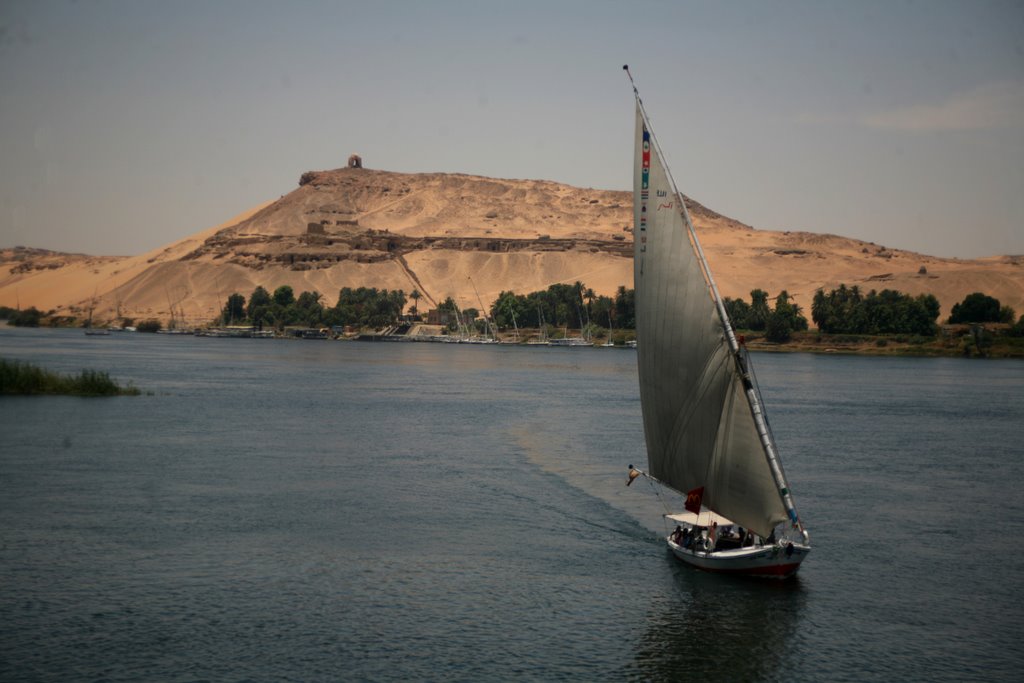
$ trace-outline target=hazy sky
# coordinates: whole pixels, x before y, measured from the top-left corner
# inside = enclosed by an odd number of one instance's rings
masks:
[[[603,189],[630,189],[634,100],[621,64],[629,63],[680,190],[715,210],[762,229],[829,232],[937,255],[968,257],[1024,251],[1024,0],[775,2],[540,1],[370,2],[89,1],[3,0],[0,4],[0,246],[22,245],[99,254],[136,254],[177,240],[293,190],[304,170],[339,168],[353,150],[362,153],[367,167],[404,172],[460,172],[507,178],[537,178]]]

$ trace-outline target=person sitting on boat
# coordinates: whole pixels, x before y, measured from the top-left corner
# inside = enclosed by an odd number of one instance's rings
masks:
[[[709,531],[708,535],[709,545],[708,552],[712,552],[717,544],[718,528],[717,520],[715,523],[714,521]]]
[[[700,536],[695,542],[695,546],[694,550],[707,552],[711,552],[712,544],[710,537],[710,528],[702,528]]]
[[[677,525],[671,535],[671,540],[678,545],[682,542],[683,532],[680,525]]]
[[[682,548],[690,548],[693,542],[693,530],[689,527],[683,532],[682,543]]]

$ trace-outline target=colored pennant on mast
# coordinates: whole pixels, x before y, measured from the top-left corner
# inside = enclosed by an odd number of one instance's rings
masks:
[[[691,490],[687,494],[686,502],[684,506],[686,510],[695,514],[699,514],[701,507],[704,490],[703,486]]]

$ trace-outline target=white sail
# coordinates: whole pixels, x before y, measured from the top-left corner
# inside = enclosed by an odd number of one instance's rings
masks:
[[[774,476],[764,445],[766,426],[759,430],[745,384],[710,286],[703,273],[688,214],[661,159],[637,102],[634,178],[634,216],[636,316],[640,389],[650,474],[681,493],[704,486],[704,506],[765,537],[776,525],[787,519],[785,482]]]

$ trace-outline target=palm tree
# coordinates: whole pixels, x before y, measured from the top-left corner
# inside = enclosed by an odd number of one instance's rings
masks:
[[[583,292],[583,296],[586,301],[586,308],[588,321],[593,317],[593,304],[596,294],[592,288],[585,288]]]
[[[411,307],[411,311],[414,316],[418,314],[418,301],[422,295],[418,290],[414,289],[410,295],[410,297],[413,301],[413,306]]]

